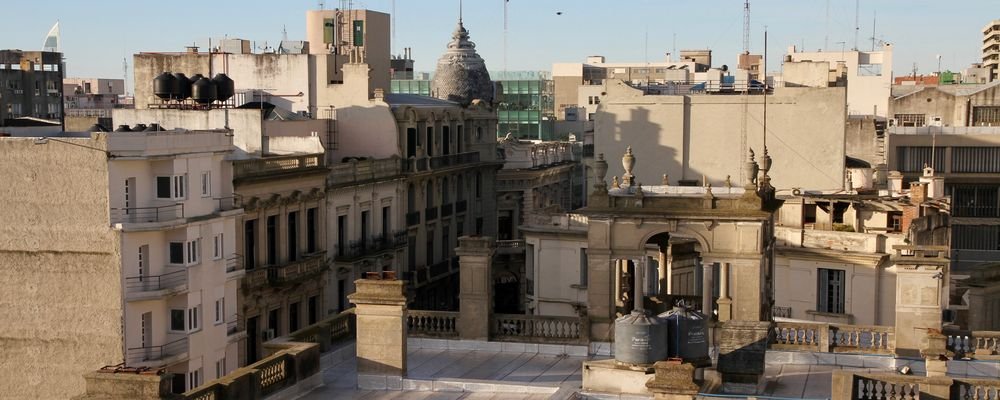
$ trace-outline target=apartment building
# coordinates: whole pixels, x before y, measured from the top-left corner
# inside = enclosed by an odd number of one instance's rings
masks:
[[[16,118],[29,117],[58,122],[61,126],[63,119],[63,76],[62,53],[41,51],[0,50],[0,110],[0,127],[9,126]]]
[[[29,266],[35,263],[40,272],[10,282],[10,287],[38,287],[55,294],[89,281],[94,283],[78,293],[67,291],[67,301],[82,303],[76,306],[60,306],[62,301],[16,301],[26,307],[49,303],[51,315],[38,322],[19,313],[17,318],[32,326],[87,317],[79,331],[56,329],[43,335],[52,339],[36,345],[40,353],[63,352],[57,357],[18,356],[2,365],[49,370],[55,359],[75,360],[62,368],[77,371],[108,365],[161,368],[174,373],[173,390],[180,393],[223,375],[239,366],[237,342],[243,333],[236,324],[238,280],[243,276],[243,268],[231,268],[236,250],[236,222],[243,211],[233,204],[232,168],[225,159],[232,153],[232,138],[222,131],[158,131],[95,134],[72,137],[32,138],[7,138],[3,142],[15,159],[36,171],[35,178],[72,187],[87,185],[78,193],[66,193],[62,187],[50,186],[45,190],[31,188],[35,197],[61,202],[81,202],[103,206],[83,216],[68,218],[75,223],[67,225],[50,210],[28,207],[11,216],[12,226],[27,225],[25,235],[11,244],[23,243]],[[70,396],[83,390],[82,381],[68,387],[13,389],[5,393],[24,393],[29,397]],[[50,255],[62,251],[82,254],[69,274],[47,269]],[[58,237],[84,235],[87,239],[60,245]],[[85,173],[66,172],[83,167],[67,161],[86,159]],[[29,193],[15,182],[9,195]],[[110,356],[98,358],[86,356],[99,349]],[[43,163],[62,165],[54,170]],[[97,304],[100,311],[84,304]],[[87,244],[73,249],[74,244]],[[40,227],[46,220],[50,226]]]
[[[970,126],[983,127],[1000,126],[1000,80],[988,83],[979,84],[945,85],[938,86],[906,85],[893,86],[889,114],[892,125],[904,127],[923,127],[928,126],[961,127]]]
[[[794,46],[790,47],[786,56],[786,61],[799,62],[818,62],[827,63],[831,70],[836,69],[840,66],[846,69],[847,103],[848,115],[874,115],[886,118],[889,112],[889,101],[892,84],[893,49],[891,44],[886,43],[880,51],[863,51],[855,50],[839,51],[835,49],[819,52],[807,52],[797,50]]]
[[[498,150],[503,157],[504,166],[497,174],[498,222],[498,240],[511,240],[524,238],[518,228],[524,225],[525,216],[543,210],[567,212],[582,206],[583,200],[584,172],[579,161],[582,150],[582,144],[578,142],[547,142],[518,140],[509,134],[498,142]]]
[[[993,20],[986,25],[983,29],[982,53],[982,67],[986,69],[988,77],[987,81],[993,81],[1000,80],[1000,20]]]

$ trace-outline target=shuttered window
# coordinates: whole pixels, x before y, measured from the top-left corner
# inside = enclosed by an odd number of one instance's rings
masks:
[[[818,279],[818,292],[817,311],[821,312],[843,314],[845,311],[845,283],[846,275],[844,270],[826,269],[822,268],[818,270],[819,274]]]
[[[956,173],[1000,173],[1000,147],[952,147],[952,167],[951,172]]]
[[[933,168],[937,171],[944,171],[945,163],[945,148],[941,147],[933,148],[933,158],[932,155],[932,147],[925,147],[921,146],[917,147],[903,146],[897,148],[896,169],[903,172],[921,172],[925,165],[931,165],[933,160]]]

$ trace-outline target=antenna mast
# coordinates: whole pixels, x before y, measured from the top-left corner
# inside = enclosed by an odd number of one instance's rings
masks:
[[[740,136],[740,155],[747,153],[748,120],[749,108],[749,82],[747,82],[747,91],[743,92],[742,116]],[[745,0],[744,7],[743,45],[743,54],[749,55],[750,27],[750,19],[749,0]],[[737,156],[737,162],[740,169],[740,176],[744,177],[744,163],[738,161],[742,159]],[[766,70],[765,75],[766,78]]]
[[[503,43],[503,69],[504,75],[506,75],[507,69],[507,51],[508,29],[508,0],[502,0],[504,9],[503,12],[503,24],[504,28]]]
[[[853,51],[859,51],[858,43],[858,39],[860,30],[860,0],[856,0],[856,9],[855,30]]]
[[[126,97],[128,94],[128,66],[127,57],[123,56],[123,89],[125,93],[124,94]]]
[[[750,40],[750,0],[745,0],[744,5],[743,35],[743,50],[744,54],[749,54]]]

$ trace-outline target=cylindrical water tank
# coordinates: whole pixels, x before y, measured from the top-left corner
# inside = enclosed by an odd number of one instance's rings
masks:
[[[145,131],[146,127],[147,128],[146,124],[139,123],[132,127],[132,131],[135,132],[140,132]]]
[[[167,100],[175,97],[178,89],[176,78],[169,72],[164,72],[154,78],[153,87],[153,91],[154,95],[163,100]]]
[[[192,84],[192,90],[191,99],[200,104],[209,104],[213,102],[217,99],[217,89],[215,84],[211,80],[204,77],[202,77]]]
[[[234,81],[225,74],[223,73],[219,73],[211,80],[216,84],[218,101],[225,101],[232,97],[235,93],[235,88]]]
[[[630,314],[620,317],[615,322],[615,360],[620,363],[646,365],[661,361],[667,358],[668,351],[667,346],[667,328],[663,321],[654,316],[650,316],[640,311],[634,311]]]
[[[183,100],[189,98],[191,95],[191,81],[185,74],[181,73],[174,73],[173,75],[177,82],[178,88],[178,94],[177,92],[174,98],[177,100]]]
[[[679,358],[688,361],[709,360],[707,320],[702,313],[682,307],[675,307],[657,316],[666,323],[668,356]]]
[[[130,132],[132,131],[130,127],[127,125],[121,124],[123,125],[119,125],[115,132]]]

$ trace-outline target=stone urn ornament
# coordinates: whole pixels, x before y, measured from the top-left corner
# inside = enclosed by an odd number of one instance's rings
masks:
[[[636,160],[632,152],[630,144],[627,148],[625,153],[622,158],[622,165],[625,171],[625,173],[622,178],[622,186],[632,186],[634,183],[634,176],[632,173]]]

